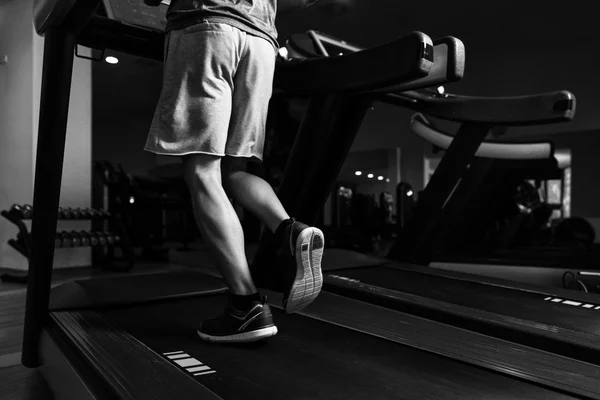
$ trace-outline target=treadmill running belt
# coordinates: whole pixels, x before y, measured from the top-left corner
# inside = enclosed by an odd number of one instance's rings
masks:
[[[533,321],[549,325],[592,334],[600,334],[600,303],[596,304],[553,302],[548,296],[541,293],[529,292],[491,285],[483,285],[479,283],[443,277],[429,274],[405,271],[391,267],[377,267],[336,271],[335,275],[357,280],[363,283],[388,289],[416,295],[464,306]]]
[[[222,345],[203,342],[197,337],[195,330],[203,316],[212,315],[222,309],[226,298],[222,294],[208,297],[186,299],[101,312],[103,317],[116,327],[126,331],[166,358],[172,357],[171,361],[213,392],[226,399],[337,399],[360,398],[387,399],[477,399],[489,398],[566,399],[571,397],[496,373],[355,331],[298,315],[286,315],[278,309],[272,309],[280,333],[265,342],[240,345]]]

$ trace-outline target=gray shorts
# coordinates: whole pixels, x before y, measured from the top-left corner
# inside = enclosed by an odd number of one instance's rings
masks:
[[[200,153],[218,156],[255,157],[262,161],[265,136],[265,128],[269,102],[271,97],[276,54],[273,45],[265,39],[251,35],[229,25],[205,21],[184,29],[171,31],[166,38],[163,87],[144,150],[158,154],[177,156]]]

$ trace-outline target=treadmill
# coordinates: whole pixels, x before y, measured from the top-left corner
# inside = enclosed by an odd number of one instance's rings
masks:
[[[482,144],[492,127],[552,123],[572,120],[575,110],[575,97],[566,91],[510,98],[479,98],[429,91],[413,90],[405,92],[383,94],[376,99],[439,118],[462,123],[420,199],[413,223],[413,235],[401,237],[386,258],[369,257],[351,251],[328,249],[323,258],[324,290],[387,308],[426,318],[597,365],[600,361],[600,322],[600,296],[556,288],[549,288],[477,275],[429,268],[428,241],[444,221],[445,205],[457,191],[461,181],[479,149],[489,151],[490,142]],[[295,176],[303,192],[293,198],[291,186],[285,193],[283,184],[280,194],[288,211],[307,223],[314,223],[330,190],[331,174],[321,166],[318,172]],[[296,41],[293,36],[287,46],[295,51],[297,57],[303,56],[308,59],[328,57],[319,48],[324,45],[349,51],[361,50],[329,35],[314,32]],[[292,156],[285,172],[301,167]],[[541,156],[548,155],[549,148],[542,144],[536,147]],[[330,159],[336,150],[333,146],[328,149]],[[255,256],[254,263],[266,262],[259,257]],[[320,176],[328,176],[328,182],[321,182]],[[327,50],[334,55],[338,50]],[[349,145],[338,151],[347,151]],[[268,246],[266,239],[260,245]]]
[[[325,292],[306,312],[291,316],[274,307],[279,334],[268,341],[245,345],[222,346],[198,340],[194,330],[200,318],[214,313],[226,301],[222,280],[193,271],[74,281],[50,290],[56,224],[73,60],[77,43],[100,50],[108,48],[161,61],[163,37],[158,30],[126,24],[95,13],[99,0],[37,1],[34,8],[34,25],[38,33],[45,36],[43,74],[33,210],[32,246],[27,296],[22,362],[26,367],[38,367],[50,385],[54,398],[99,399],[280,399],[360,399],[371,396],[378,399],[419,398],[454,399],[511,398],[544,399],[596,398],[600,396],[600,375],[596,366]],[[371,93],[425,77],[432,66],[432,41],[423,33],[415,32],[383,45],[352,55],[278,64],[276,82],[279,89],[308,94],[314,103],[299,132],[300,136],[316,131],[323,136],[345,128],[355,133],[362,117],[344,118],[349,109],[364,111]],[[121,1],[121,6],[145,7],[141,2]],[[268,293],[275,306],[282,299],[275,293]],[[570,371],[569,380],[563,380],[564,371]],[[546,365],[558,366],[550,371]]]
[[[466,174],[462,177],[460,185],[446,206],[446,216],[444,225],[439,227],[434,236],[431,254],[432,259],[448,256],[486,255],[491,254],[491,250],[498,247],[511,248],[518,224],[508,230],[506,240],[500,235],[491,235],[487,233],[502,216],[507,215],[506,203],[515,204],[508,213],[520,212],[515,203],[514,194],[518,185],[525,180],[547,180],[560,178],[561,170],[554,155],[554,145],[550,141],[511,143],[494,141],[483,143],[477,152],[476,157]],[[452,141],[452,135],[442,130],[421,114],[417,113],[411,119],[411,130],[435,148],[445,151]],[[521,207],[531,207],[525,203]]]
[[[448,218],[444,228],[437,231],[433,241],[435,247],[431,253],[431,259],[436,262],[466,264],[487,264],[503,266],[528,266],[583,270],[596,270],[600,265],[600,256],[594,247],[587,249],[563,247],[550,244],[538,245],[528,245],[508,244],[498,248],[488,246],[474,247],[472,242],[478,243],[477,235],[483,235],[489,224],[494,222],[501,202],[497,199],[508,196],[523,175],[518,176],[517,180],[510,174],[515,170],[527,170],[527,179],[549,180],[561,178],[561,170],[553,151],[553,144],[549,142],[527,143],[494,143],[485,144],[485,146],[496,146],[497,152],[479,155],[472,165],[472,169],[463,178],[461,182],[460,193],[455,194],[448,208],[457,203],[462,203],[462,213],[448,212],[452,217]],[[447,149],[453,137],[434,125],[422,115],[418,114],[412,117],[411,127],[415,133],[442,150]],[[485,181],[494,183],[493,187],[481,186]],[[464,243],[459,242],[465,237]]]

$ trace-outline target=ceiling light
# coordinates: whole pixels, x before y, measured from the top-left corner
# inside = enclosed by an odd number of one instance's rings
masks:
[[[110,64],[117,64],[119,61],[116,57],[112,56],[107,56],[105,59],[106,62]]]

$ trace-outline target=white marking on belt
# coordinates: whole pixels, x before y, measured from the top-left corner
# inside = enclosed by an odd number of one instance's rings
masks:
[[[216,371],[212,369],[208,366],[199,361],[183,351],[175,351],[171,352],[162,353],[170,360],[178,365],[183,368],[194,376],[197,376],[215,373]]]
[[[199,372],[204,371],[212,369],[211,368],[205,365],[204,365],[196,367],[188,368],[187,367],[187,371],[192,373],[195,372]]]
[[[169,359],[173,360],[185,358],[190,358],[191,356],[185,353],[181,354],[180,354],[168,356]]]
[[[214,370],[209,370],[211,371],[202,372],[193,374],[194,376],[205,375],[215,373],[217,372]]]
[[[182,367],[189,367],[203,365],[201,362],[193,358],[189,358],[185,359],[179,360],[175,360],[173,361]]]
[[[162,354],[166,356],[177,354],[181,354],[184,352],[182,351],[174,351],[172,352],[167,352]]]

